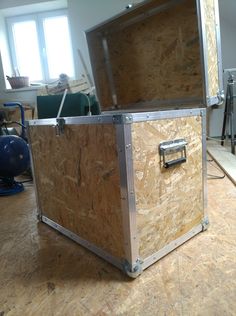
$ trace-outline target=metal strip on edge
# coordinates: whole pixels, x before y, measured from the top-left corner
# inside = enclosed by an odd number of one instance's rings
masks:
[[[206,215],[207,202],[207,158],[206,153],[207,155],[206,142],[206,109],[202,109],[202,162],[203,166],[202,170],[203,184],[203,195],[204,211],[205,217],[207,214]]]
[[[26,124],[26,131],[28,139],[29,147],[30,158],[32,173],[34,186],[36,199],[37,211],[38,216],[39,220],[41,220],[42,212],[40,205],[38,194],[38,190],[37,181],[35,176],[35,172],[33,156],[31,141],[31,137],[29,127],[29,121],[26,121],[25,126]]]
[[[133,122],[139,122],[164,119],[169,119],[185,117],[193,116],[197,115],[201,115],[201,112],[202,108],[198,108],[197,109],[193,109],[173,110],[164,111],[144,112],[134,113],[133,112],[132,117]]]
[[[199,32],[200,46],[201,62],[203,78],[203,98],[205,102],[206,107],[207,106],[208,90],[209,90],[208,83],[208,70],[207,61],[208,55],[206,49],[207,45],[206,38],[206,33],[205,22],[204,11],[203,7],[202,0],[196,0],[198,19],[198,26]]]
[[[221,39],[220,28],[219,9],[219,5],[218,0],[214,0],[215,13],[216,31],[217,50],[218,60],[218,67],[219,85],[220,93],[223,93],[224,89],[223,80],[223,75],[222,56]]]
[[[131,128],[131,124],[126,124],[122,123],[120,124],[116,124],[117,138],[118,153],[119,157],[120,169],[121,196],[123,220],[123,227],[125,243],[125,251],[126,259],[130,265],[131,269],[135,267],[139,258],[138,241],[137,236],[136,213],[136,208],[134,186],[133,162],[132,159],[132,143]]]
[[[152,255],[144,259],[143,258],[142,268],[145,269],[163,257],[168,254],[182,244],[196,235],[202,231],[202,224],[199,224],[188,232],[175,240],[171,242],[160,250],[155,253]]]
[[[63,118],[65,120],[65,124],[75,125],[90,124],[111,124],[113,123],[112,118],[112,116],[108,114],[105,114],[101,115],[84,116],[70,117],[60,117]],[[30,120],[29,122],[29,126],[33,126],[50,125],[55,125],[58,123],[57,122],[56,118],[52,118],[50,119],[46,119]]]
[[[122,270],[123,270],[123,266],[121,261],[118,259],[109,254],[105,251],[91,243],[85,240],[74,233],[63,227],[45,216],[42,216],[42,222],[43,222],[61,233],[74,241],[79,244],[88,249],[100,257],[104,259],[118,268]]]

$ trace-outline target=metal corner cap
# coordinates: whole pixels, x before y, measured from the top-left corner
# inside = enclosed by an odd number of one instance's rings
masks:
[[[138,259],[135,264],[136,265],[131,265],[126,259],[123,264],[123,269],[126,274],[130,277],[134,279],[138,277],[138,276],[142,274],[143,270],[142,265],[142,261]]]

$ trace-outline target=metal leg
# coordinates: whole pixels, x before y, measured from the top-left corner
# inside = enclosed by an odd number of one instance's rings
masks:
[[[229,117],[231,140],[231,153],[234,154],[235,154],[235,146],[234,129],[234,110],[233,93],[233,84],[234,86],[233,76],[229,83]]]
[[[226,129],[228,113],[228,106],[229,92],[229,88],[227,85],[227,90],[225,104],[224,115],[223,124],[221,138],[221,146],[224,146],[224,141],[226,137]]]
[[[231,73],[228,78],[227,89],[226,98],[224,116],[222,131],[221,139],[221,143],[222,147],[224,145],[224,141],[226,138],[226,132],[228,126],[229,130],[229,131],[231,139],[231,153],[235,155],[235,145],[236,143],[234,133],[234,97],[233,93],[234,81],[234,77]]]

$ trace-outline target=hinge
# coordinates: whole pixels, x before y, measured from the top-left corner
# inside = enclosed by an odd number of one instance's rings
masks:
[[[42,221],[42,214],[40,213],[36,215],[38,216],[37,217],[38,221]]]
[[[207,100],[207,104],[208,106],[221,105],[224,101],[225,97],[224,92],[224,90],[220,90],[222,91],[218,91],[216,96],[209,97],[208,95]]]
[[[124,271],[129,277],[133,278],[137,278],[142,272],[143,271],[142,266],[142,261],[139,259],[137,259],[136,263],[133,265],[132,265],[126,260],[124,261],[123,266]]]
[[[132,115],[116,114],[118,115],[113,115],[113,123],[116,124],[131,124],[133,121],[133,117]]]

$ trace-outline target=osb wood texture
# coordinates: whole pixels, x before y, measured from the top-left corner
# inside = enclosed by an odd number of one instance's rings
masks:
[[[117,27],[118,22],[124,22],[124,15],[116,21],[111,22],[88,35],[88,41],[96,84],[100,100],[103,110],[112,106],[111,93],[106,70],[104,53],[101,45],[102,38],[101,34],[111,31],[111,34],[106,35],[108,43],[111,64],[115,88],[118,100],[118,105],[124,108],[130,104],[157,99],[163,100],[170,99],[176,99],[197,97],[201,99],[203,95],[202,84],[202,79],[196,4],[194,0],[186,0],[180,4],[172,6],[171,8],[163,12],[156,14],[123,29],[112,32],[113,29]],[[157,6],[167,2],[165,1],[153,1],[152,4]],[[142,11],[150,9],[150,4],[142,6]]]
[[[203,202],[202,171],[202,128],[200,116],[191,117],[142,122],[132,124],[133,159],[135,179],[134,178],[137,215],[137,225],[139,240],[140,257],[143,259],[153,254],[200,223],[204,215]],[[159,153],[159,145],[161,142],[178,139],[183,138],[188,142],[187,149],[187,163],[166,169],[162,167],[161,160]],[[178,157],[172,155],[169,159],[171,160]]]
[[[216,26],[215,9],[214,0],[205,0],[203,1],[204,5],[205,25],[206,30],[207,50],[207,55],[208,77],[208,96],[216,96],[219,90],[218,57],[217,41],[216,34]]]
[[[65,128],[65,134],[60,137],[56,136],[55,129],[51,126],[38,126],[30,127],[30,134],[38,191],[40,206],[43,214],[57,223],[113,255],[117,257],[124,257],[123,244],[123,235],[121,205],[120,194],[120,187],[118,159],[116,147],[116,140],[115,127],[111,125],[67,125]]]
[[[208,180],[208,211],[211,225],[207,231],[198,235],[143,272],[139,278],[131,281],[119,270],[44,224],[37,222],[35,197],[32,185],[27,184],[25,192],[13,196],[0,198],[0,314],[4,316],[104,316],[108,315],[131,316],[135,315],[158,316],[235,316],[236,310],[236,235],[235,231],[236,221],[236,187],[226,178],[222,180]],[[208,173],[222,175],[210,165]]]

